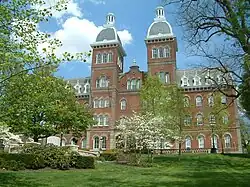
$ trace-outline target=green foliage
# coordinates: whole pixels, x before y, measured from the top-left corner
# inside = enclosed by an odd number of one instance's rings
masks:
[[[44,159],[45,165],[46,167],[50,167],[54,169],[63,169],[61,170],[69,169],[70,165],[70,152],[68,148],[64,147],[59,147],[52,144],[48,144],[46,145],[25,145],[22,150],[22,153],[31,153],[37,155],[38,155]]]
[[[89,157],[78,155],[74,155],[73,158],[75,161],[73,167],[79,169],[94,169],[95,167],[95,159],[93,157]]]
[[[71,132],[75,135],[79,135],[86,130],[86,128],[93,124],[93,119],[89,109],[85,106],[77,102],[73,88],[66,84],[64,80],[52,76],[50,70],[43,69],[35,72],[35,74],[23,75],[20,81],[20,77],[11,79],[8,84],[6,84],[4,91],[4,97],[0,97],[0,106],[2,118],[3,121],[10,126],[12,131],[33,137],[36,142],[38,139],[61,133],[67,133]]]
[[[244,110],[244,112],[250,120],[250,117],[250,84],[250,55],[246,55],[245,60],[245,64],[243,68],[243,73],[242,78],[243,80],[239,87],[239,90],[241,94],[240,99],[240,103]]]
[[[0,158],[0,169],[9,170],[16,171],[20,170],[24,170],[25,168],[25,164],[19,161],[11,160],[6,160],[2,158]]]
[[[7,169],[8,167],[8,164],[10,164],[10,170],[13,166],[13,168],[18,168],[23,169],[24,166],[27,169],[40,169],[45,167],[44,162],[44,160],[42,156],[34,154],[16,153],[11,154],[9,153],[1,153],[0,156],[5,162],[2,162],[7,165],[7,166],[3,167]]]
[[[102,158],[106,161],[113,161],[117,160],[117,152],[109,151],[105,151],[101,153],[100,156]]]

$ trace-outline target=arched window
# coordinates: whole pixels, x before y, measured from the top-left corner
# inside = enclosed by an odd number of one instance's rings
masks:
[[[216,122],[216,120],[215,115],[211,114],[209,116],[209,123],[211,124],[215,124]]]
[[[85,149],[87,144],[87,139],[85,137],[83,140],[82,138],[81,147],[83,149]]]
[[[94,103],[94,108],[99,108],[99,100],[95,99],[94,98],[93,105]]]
[[[204,148],[205,147],[205,143],[204,136],[200,135],[198,137],[198,144],[199,148]]]
[[[218,148],[218,139],[216,135],[214,135],[216,134],[212,135],[211,140],[211,147],[213,147],[213,141],[214,139],[214,144],[215,148]]]
[[[158,58],[158,49],[157,48],[153,48],[152,51],[152,58]]]
[[[187,136],[185,140],[185,148],[187,149],[191,149],[191,137],[189,136]]]
[[[189,97],[185,96],[187,97],[184,97],[184,107],[189,107],[189,103],[190,105],[189,101]]]
[[[170,48],[167,46],[165,49],[165,57],[168,58],[170,57]]]
[[[101,115],[99,117],[99,125],[102,126],[104,125],[104,117],[105,116]]]
[[[127,82],[127,90],[131,90],[131,81],[129,79]]]
[[[102,53],[101,55],[100,53],[96,55],[96,64],[98,64],[102,63]]]
[[[196,106],[200,107],[201,105],[202,107],[202,97],[201,96],[197,96],[196,99]]]
[[[140,89],[141,85],[141,80],[139,78],[136,82],[136,88],[139,89]]]
[[[103,115],[103,120],[104,120],[103,124],[104,126],[108,126],[109,118],[108,114],[107,116],[106,114],[104,117]]]
[[[78,142],[76,138],[72,138],[71,141],[71,145],[77,145],[77,141]]]
[[[212,107],[214,104],[214,98],[211,94],[208,98],[208,103],[209,107]]]
[[[94,143],[93,148],[95,149],[99,149],[99,137],[97,135],[95,138],[94,136],[94,140],[93,145]]]
[[[102,136],[101,139],[101,147],[102,149],[106,149],[106,141],[107,141],[105,136]]]
[[[197,125],[203,125],[203,118],[202,114],[197,114]]]
[[[136,90],[136,79],[132,79],[131,82],[131,88],[132,90]]]
[[[110,99],[105,99],[105,107],[110,107],[109,100]]]
[[[99,108],[104,108],[105,104],[104,100],[102,99],[100,99],[99,102]]]
[[[184,118],[184,125],[191,125],[192,121],[192,119],[190,115],[186,115]]]
[[[164,57],[164,48],[160,47],[159,50],[159,57],[162,58]]]
[[[107,53],[103,53],[103,63],[107,63],[108,61],[108,54]]]
[[[224,124],[228,124],[229,123],[229,119],[228,115],[226,115],[222,117],[222,120]]]
[[[224,137],[225,141],[225,148],[231,148],[231,136],[228,134],[227,133]]]
[[[113,53],[108,53],[108,62],[113,62]]]
[[[127,104],[125,99],[123,99],[122,101],[121,99],[120,106],[121,110],[126,110],[126,104]]]

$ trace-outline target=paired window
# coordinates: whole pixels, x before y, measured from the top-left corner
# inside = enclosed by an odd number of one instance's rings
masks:
[[[203,125],[203,115],[201,114],[197,114],[196,119],[197,117],[197,124],[198,126]]]
[[[107,146],[107,140],[106,136],[102,136],[102,137],[95,136],[93,139],[93,149],[98,150],[96,149],[100,150],[98,149],[106,150]]]
[[[105,108],[110,107],[110,104],[109,99],[94,99],[93,104],[95,109],[96,108]]]
[[[161,72],[157,73],[157,74],[159,78],[162,83],[169,83],[170,81],[169,73],[165,72]]]
[[[170,56],[170,47],[168,46],[164,47],[154,48],[152,50],[152,58],[169,58]]]
[[[128,80],[127,83],[127,90],[136,90],[140,89],[141,85],[141,80],[139,79],[130,79],[132,80]]]
[[[96,64],[100,64],[105,63],[113,62],[113,53],[100,53],[96,55]]]
[[[96,88],[107,88],[108,86],[109,80],[108,82],[107,78],[104,76],[101,77],[96,80]]]
[[[191,125],[192,121],[192,117],[190,115],[186,115],[184,118],[184,125]]]
[[[94,120],[96,121],[96,125],[94,126],[108,126],[108,121],[109,123],[108,119],[109,121],[109,116],[107,115],[101,115],[101,114],[97,116],[94,116]]]

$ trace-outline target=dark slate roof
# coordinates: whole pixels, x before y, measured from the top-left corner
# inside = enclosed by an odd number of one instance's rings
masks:
[[[151,36],[153,35],[164,34],[162,35],[167,34],[171,34],[171,30],[168,23],[165,21],[161,21],[163,22],[157,22],[153,23],[153,24],[150,29],[149,31],[149,35]]]
[[[116,38],[116,32],[114,28],[106,28],[102,30],[98,35],[96,39],[96,42],[101,42],[106,40],[108,41],[112,40],[116,40],[117,36]]]

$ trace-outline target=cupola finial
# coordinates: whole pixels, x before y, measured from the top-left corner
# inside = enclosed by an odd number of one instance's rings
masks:
[[[165,20],[166,19],[165,16],[164,7],[160,6],[156,8],[156,18],[154,19],[161,20]]]

